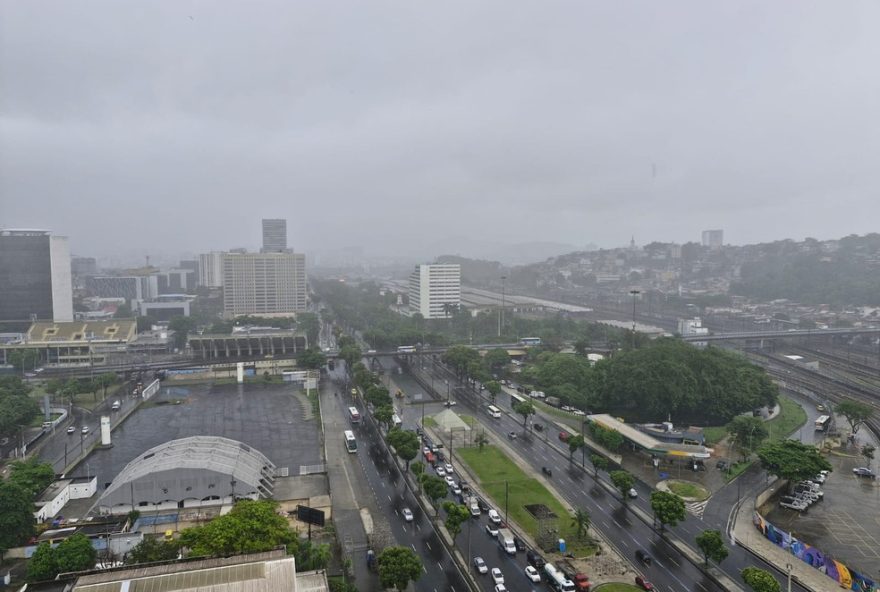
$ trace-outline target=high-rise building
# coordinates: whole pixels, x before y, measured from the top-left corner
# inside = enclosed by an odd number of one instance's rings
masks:
[[[223,264],[222,260],[224,253],[220,252],[211,252],[199,255],[198,279],[199,285],[213,288],[222,287],[223,283]]]
[[[124,276],[93,276],[88,278],[86,282],[86,288],[89,295],[102,298],[124,298],[132,309],[136,308],[139,301],[149,301],[154,299],[159,295],[158,276],[152,275]]]
[[[283,315],[305,311],[307,306],[307,289],[305,269],[305,255],[288,252],[255,253],[239,252],[224,253],[222,258],[223,272],[223,290],[224,312],[228,317],[247,314],[268,315]]]
[[[723,243],[723,230],[719,229],[714,230],[706,230],[702,232],[702,246],[714,249],[722,248]]]
[[[262,219],[262,248],[261,252],[265,253],[282,252],[287,252],[287,236],[286,219]]]
[[[18,229],[2,229],[0,233],[0,321],[10,321],[51,320],[60,322],[73,321],[72,281],[70,251],[67,237],[53,236],[48,230]]]
[[[426,319],[446,318],[453,310],[459,308],[461,301],[461,268],[459,264],[422,264],[416,266],[410,277],[409,284],[409,304],[411,314],[419,313]]]

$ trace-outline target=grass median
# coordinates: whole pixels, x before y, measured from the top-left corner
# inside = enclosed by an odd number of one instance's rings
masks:
[[[505,498],[508,502],[509,518],[527,532],[533,539],[537,539],[538,523],[525,506],[533,504],[543,504],[559,517],[558,521],[559,537],[565,539],[569,551],[580,557],[592,555],[593,548],[588,541],[580,541],[576,539],[576,526],[572,524],[572,516],[565,506],[550,493],[539,480],[529,476],[498,448],[488,445],[481,450],[477,447],[460,448],[454,453],[467,464],[471,472],[478,479],[480,488],[491,498],[502,517],[505,513]]]

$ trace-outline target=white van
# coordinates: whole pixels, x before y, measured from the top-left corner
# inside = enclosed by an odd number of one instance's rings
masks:
[[[392,414],[392,423],[394,427],[399,427],[402,425],[402,421],[400,417],[396,414]]]
[[[118,411],[121,407],[121,402],[118,400],[117,400],[113,402],[112,407],[111,407],[113,411]]]

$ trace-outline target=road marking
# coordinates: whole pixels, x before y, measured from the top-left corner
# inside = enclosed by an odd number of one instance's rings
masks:
[[[421,567],[423,567],[423,571],[427,574],[428,573],[424,565]]]
[[[433,550],[432,549],[428,541],[425,541],[425,545],[427,546],[429,550]]]
[[[411,546],[414,552],[418,553],[414,545],[414,544],[411,543]]]
[[[629,546],[624,539],[620,539],[620,543],[624,545],[628,550]]]
[[[438,567],[442,572],[443,568],[442,564],[438,561],[437,562]]]

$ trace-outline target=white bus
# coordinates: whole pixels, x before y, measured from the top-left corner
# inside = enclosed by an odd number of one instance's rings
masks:
[[[827,415],[820,415],[815,421],[815,431],[825,431],[829,428],[831,418]]]
[[[353,432],[349,430],[344,430],[344,440],[346,448],[349,453],[353,453],[357,452],[357,443]]]
[[[526,346],[541,345],[542,341],[540,337],[525,337],[520,339],[520,344]]]
[[[359,424],[361,420],[361,416],[359,412],[356,407],[353,406],[348,408],[351,424]]]
[[[410,346],[398,346],[397,349],[397,353],[415,353],[416,351],[416,347],[414,346],[408,345]]]
[[[487,411],[490,415],[491,417],[496,418],[501,418],[501,410],[497,407],[493,405],[489,405],[488,407],[487,405]]]
[[[526,401],[526,398],[521,395],[512,393],[510,395],[512,404],[518,403],[522,403]]]

